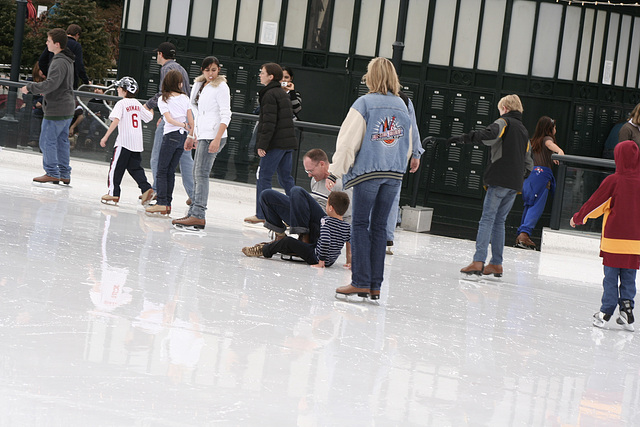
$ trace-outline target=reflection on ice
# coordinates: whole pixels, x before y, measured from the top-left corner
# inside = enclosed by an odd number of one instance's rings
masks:
[[[0,260],[0,337],[0,372],[5,386],[0,394],[1,425],[291,425],[314,426],[355,425],[634,425],[639,411],[638,340],[611,321],[604,330],[592,328],[590,318],[599,306],[601,272],[600,261],[505,248],[505,276],[500,280],[460,280],[458,271],[473,253],[473,242],[398,231],[393,256],[388,256],[380,305],[335,300],[334,288],[349,282],[350,274],[340,263],[320,271],[299,263],[243,257],[240,247],[267,239],[266,230],[242,226],[242,218],[251,210],[252,188],[223,189],[226,184],[213,182],[206,234],[177,233],[166,219],[148,217],[133,200],[112,208],[100,204],[106,170],[82,174],[90,167],[74,164],[74,188],[64,189],[31,187],[30,179],[38,170],[39,158],[14,154],[0,169],[2,256]],[[123,191],[134,193],[133,182],[125,181]]]

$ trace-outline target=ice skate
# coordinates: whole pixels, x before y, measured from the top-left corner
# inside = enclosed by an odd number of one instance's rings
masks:
[[[206,222],[205,219],[201,219],[191,216],[187,216],[182,218],[171,221],[175,229],[180,230],[192,232],[200,232],[204,230]]]
[[[71,179],[69,178],[60,178],[60,183],[66,185],[66,186],[70,186]]]
[[[523,232],[522,232],[517,236],[516,241],[514,247],[525,249],[534,250],[536,250],[536,246],[534,242],[530,239],[530,237],[527,233]]]
[[[152,216],[161,216],[168,217],[171,211],[171,207],[169,206],[160,205],[156,204],[151,206],[146,207],[145,211],[147,215]]]
[[[253,216],[247,217],[244,220],[244,225],[247,226],[260,227],[260,228],[264,226],[265,221],[264,219],[260,219],[255,215],[251,215]]]
[[[59,184],[60,178],[53,177],[46,174],[43,175],[38,177],[33,178],[33,183],[37,185],[46,184]]]
[[[139,197],[143,206],[148,206],[154,196],[154,192],[153,189],[150,189],[146,191]]]
[[[117,206],[119,201],[119,197],[113,196],[108,194],[104,194],[101,199],[101,203],[114,206]]]
[[[482,274],[485,275],[492,275],[497,278],[498,278],[502,277],[503,273],[503,269],[502,265],[499,265],[489,264],[484,267]]]
[[[593,326],[600,328],[604,328],[605,324],[610,320],[611,316],[611,315],[602,312],[598,312],[593,315],[594,320],[593,321]]]
[[[299,262],[306,262],[306,261],[295,254],[281,254],[281,259],[286,261]]]
[[[483,272],[484,263],[479,261],[475,261],[460,270],[460,273],[462,273],[462,277],[470,280],[472,279],[476,279],[480,278]]]
[[[634,318],[632,310],[631,301],[629,300],[622,300],[619,309],[619,316],[616,320],[616,323],[622,326],[625,330],[633,332],[635,329],[633,325],[634,321]]]
[[[352,284],[336,288],[335,298],[339,300],[349,302],[353,302],[348,298],[352,295],[356,295],[363,299],[359,302],[366,302],[371,293],[370,289],[364,288],[359,288],[352,286]],[[378,292],[378,299],[379,297],[379,290]]]

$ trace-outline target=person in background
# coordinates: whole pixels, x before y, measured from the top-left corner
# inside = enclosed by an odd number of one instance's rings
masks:
[[[227,128],[231,120],[230,97],[230,90],[227,84],[226,77],[220,74],[220,62],[215,56],[209,56],[204,59],[201,66],[202,75],[197,78],[191,91],[190,106],[194,116],[195,128],[187,137],[185,144],[185,150],[196,150],[193,175],[194,179],[194,197],[187,216],[171,221],[178,228],[184,228],[196,230],[204,229],[206,223],[205,216],[208,202],[209,190],[209,178],[215,159],[227,142]]]
[[[524,209],[520,226],[517,231],[518,235],[514,246],[526,249],[535,249],[536,245],[530,238],[531,234],[543,212],[549,192],[553,193],[555,186],[555,181],[552,170],[552,163],[558,164],[558,161],[552,161],[551,154],[564,155],[564,151],[556,144],[556,121],[547,116],[543,116],[539,119],[531,141],[531,149],[534,167],[532,172],[525,181],[523,185],[522,195],[524,203]]]
[[[640,102],[634,108],[629,116],[628,122],[623,125],[620,130],[618,134],[618,141],[621,142],[627,140],[631,140],[640,146]]]
[[[337,178],[341,178],[345,188],[353,188],[352,213],[352,248],[351,283],[337,288],[335,293],[345,296],[355,294],[375,300],[380,298],[383,277],[386,240],[386,225],[393,201],[399,189],[412,153],[412,121],[407,106],[398,95],[400,84],[393,64],[387,58],[377,57],[370,61],[363,79],[370,91],[354,102],[341,126],[337,139],[335,152],[329,170],[331,174],[326,182],[328,189],[332,189]],[[411,159],[411,169],[417,169],[420,160]]]
[[[282,66],[283,73],[283,77],[281,81],[282,87],[289,96],[291,101],[293,114],[294,114],[294,120],[299,120],[299,114],[302,109],[302,98],[300,92],[295,90],[295,86],[293,81],[294,75],[293,70],[287,66]]]
[[[42,106],[43,96],[40,94],[34,94],[32,98],[32,108],[30,120],[28,141],[27,145],[30,147],[37,147],[43,118],[43,110]],[[37,62],[33,65],[31,81],[36,82],[41,82],[47,78],[41,71]]]
[[[260,161],[256,186],[256,214],[245,218],[245,222],[253,224],[265,223],[265,219],[260,204],[260,196],[263,191],[271,188],[272,175],[277,172],[279,182],[288,196],[295,183],[291,175],[293,151],[299,147],[295,136],[293,122],[293,113],[290,98],[282,88],[281,81],[283,77],[283,69],[276,63],[266,63],[261,67],[260,76],[260,83],[266,86],[259,91],[260,106],[256,146]]]
[[[516,94],[504,96],[498,103],[499,118],[483,130],[470,132],[450,139],[458,142],[480,144],[491,147],[489,162],[484,173],[484,182],[486,193],[476,239],[476,249],[471,263],[459,271],[466,276],[494,275],[494,277],[501,277],[503,273],[502,263],[505,238],[505,224],[506,218],[512,207],[517,193],[522,191],[524,179],[533,170],[533,162],[529,152],[529,134],[522,122],[523,107],[520,99]],[[491,262],[485,267],[489,244],[491,244]]]
[[[83,53],[81,44],[78,42],[82,30],[80,26],[76,24],[72,24],[67,27],[67,46],[74,55],[74,81],[73,88],[77,89],[79,85],[79,81],[81,81],[85,84],[89,84],[90,82],[85,70],[83,59]],[[46,47],[39,59],[39,67],[46,76],[48,73],[49,65],[53,57],[50,51]]]

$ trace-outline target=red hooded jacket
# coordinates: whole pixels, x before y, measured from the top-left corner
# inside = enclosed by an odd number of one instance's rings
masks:
[[[605,178],[597,190],[573,217],[576,225],[584,224],[590,218],[596,218],[604,214],[600,250],[604,265],[609,267],[638,269],[640,265],[640,151],[636,143],[628,140],[620,143],[615,147],[614,154],[616,169],[615,173]]]

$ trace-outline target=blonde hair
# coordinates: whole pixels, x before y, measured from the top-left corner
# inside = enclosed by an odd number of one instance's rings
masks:
[[[498,108],[504,108],[510,111],[519,111],[521,114],[523,111],[523,107],[520,98],[516,94],[512,94],[504,97],[498,102]]]
[[[635,106],[635,107],[632,111],[629,116],[629,121],[630,119],[632,123],[636,125],[640,125],[640,103]]]
[[[369,89],[369,93],[377,93],[386,94],[390,92],[397,96],[400,88],[400,83],[394,66],[387,58],[377,57],[370,61],[367,67],[367,73],[362,77]]]

